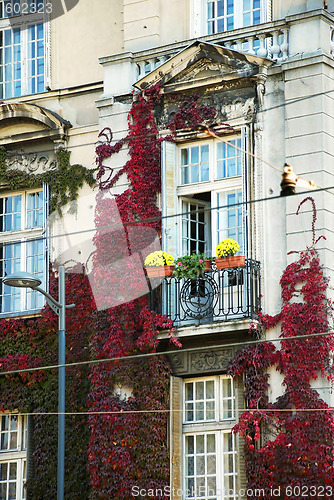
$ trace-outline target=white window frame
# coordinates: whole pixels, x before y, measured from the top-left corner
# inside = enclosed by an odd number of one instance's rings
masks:
[[[21,229],[15,229],[1,232],[0,237],[0,244],[13,244],[17,243],[21,244],[20,253],[20,270],[24,271],[28,270],[27,251],[27,244],[31,243],[35,241],[42,242],[43,256],[43,274],[39,273],[39,277],[42,281],[42,286],[47,289],[47,248],[45,235],[46,225],[46,221],[48,206],[47,202],[48,198],[48,194],[47,185],[40,189],[35,189],[23,190],[12,192],[3,192],[0,196],[1,198],[21,196]],[[44,297],[40,294],[29,289],[5,286],[2,282],[1,291],[1,302],[0,317],[23,314],[34,311],[38,311],[44,306],[45,302]],[[43,211],[42,224],[31,228],[27,227],[27,206],[28,194],[42,193],[43,199]],[[10,310],[3,310],[4,306],[4,299],[5,295],[11,297],[11,305]],[[12,302],[14,296],[20,296],[20,306],[14,310]],[[2,264],[3,266],[2,271],[5,273],[4,265],[5,261],[4,254],[2,254],[3,259]],[[29,301],[34,307],[28,307]],[[36,256],[41,254],[32,254]]]
[[[183,204],[184,200],[200,203],[209,208],[211,203],[212,210],[207,212],[207,242],[206,246],[207,250],[207,255],[215,253],[215,248],[222,239],[228,236],[227,230],[223,237],[219,239],[218,222],[218,214],[217,205],[218,194],[226,195],[230,192],[241,190],[243,202],[245,197],[244,188],[244,158],[245,154],[242,150],[243,139],[245,136],[245,132],[241,132],[227,137],[221,140],[216,139],[179,144],[177,147],[177,179],[178,213],[182,214]],[[181,152],[183,148],[189,148],[209,144],[209,180],[195,183],[181,184],[182,179],[181,170]],[[218,156],[217,151],[218,145],[222,142],[233,144],[230,149],[235,150],[235,161],[239,163],[239,174],[217,179],[217,160]],[[182,222],[183,216],[181,215],[179,219],[178,251],[178,255],[184,254],[183,241],[183,231]],[[240,243],[241,247],[239,253],[244,252],[246,247],[245,238],[245,212],[242,204],[242,240]],[[211,199],[209,203],[196,198],[196,193],[211,192]]]
[[[207,0],[191,0],[190,17],[191,21],[190,30],[190,37],[193,38],[208,35],[207,16]],[[271,0],[261,0],[260,11],[260,23],[271,21]],[[243,18],[243,3],[239,0],[234,0],[236,3],[236,8],[234,28],[232,29],[236,29],[244,27]],[[227,31],[222,31],[219,33],[226,32]]]
[[[12,52],[12,62],[6,64],[13,67],[11,69],[12,74],[11,79],[6,80],[5,69],[5,63],[2,69],[3,73],[3,78],[0,83],[2,86],[2,97],[0,92],[0,98],[5,99],[16,98],[21,96],[38,94],[44,92],[49,82],[49,26],[48,15],[46,9],[47,0],[36,0],[37,5],[44,2],[43,12],[14,16],[9,18],[5,17],[0,18],[0,32],[2,32],[2,38],[4,44],[5,30],[11,30],[13,39],[13,30],[20,29],[20,78],[14,78],[14,56]],[[29,27],[38,25],[43,23],[43,33],[44,43],[43,54],[44,72],[39,74],[43,76],[43,89],[32,91],[31,84],[33,77],[30,73],[30,60],[37,64],[37,56],[29,60],[28,55],[28,47],[31,42],[28,39]],[[15,93],[14,81],[20,80],[21,89],[20,92]],[[5,82],[12,84],[12,91],[10,96],[5,89]],[[1,5],[3,11],[5,7],[5,0],[0,0]],[[22,5],[28,3],[23,0],[21,2]],[[3,54],[3,59],[5,62],[5,54]],[[13,47],[12,43],[9,47]],[[4,47],[2,50],[5,51]]]
[[[7,463],[7,470],[10,464],[16,463],[17,478],[15,482],[16,484],[16,500],[26,500],[26,491],[25,484],[27,479],[26,475],[27,467],[27,435],[28,431],[27,416],[23,415],[3,412],[0,415],[0,468]],[[2,429],[2,421],[3,417],[8,417],[9,421],[16,416],[17,418],[17,444],[16,448],[12,448],[2,449],[2,442],[1,438],[3,434]],[[9,481],[8,474],[8,469],[7,472],[7,480],[2,480],[0,473],[0,489],[3,484],[7,484],[6,500],[10,497],[8,495],[9,489],[9,482],[13,483],[15,481]]]
[[[235,406],[236,398],[234,387],[233,379],[227,375],[201,377],[189,379],[185,379],[183,385],[183,486],[183,500],[191,500],[199,498],[203,500],[220,499],[218,500],[238,499],[237,486],[237,460],[236,439],[231,430],[236,422],[236,410]],[[214,381],[215,398],[215,417],[205,420],[186,420],[186,384],[189,383],[207,382]],[[193,437],[195,443],[198,436],[206,436],[205,443],[208,435],[215,435],[215,452],[198,454],[205,457],[205,472],[201,474],[196,474],[196,454],[194,454],[194,474],[190,474],[186,475],[187,469],[187,457],[193,454],[186,454],[187,448],[187,439]],[[205,481],[205,491],[201,490],[201,496],[191,495],[193,493],[189,487],[188,479],[194,478],[194,482],[198,481],[199,483]],[[207,472],[208,465],[207,456],[215,454],[216,468],[215,474]],[[225,398],[223,394],[223,381],[230,381],[231,394],[231,398]],[[231,400],[231,418],[224,418],[224,403],[227,399]],[[226,461],[223,459],[228,455],[232,455],[232,472],[224,469]],[[209,478],[216,477],[216,494],[213,494]],[[224,449],[224,439],[228,435],[231,442],[231,449],[228,450]],[[230,491],[224,479],[231,476],[233,486]],[[193,401],[203,401],[198,399]]]

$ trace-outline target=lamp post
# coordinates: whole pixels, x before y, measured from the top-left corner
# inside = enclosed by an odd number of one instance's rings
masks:
[[[59,364],[58,407],[58,455],[57,478],[57,500],[64,500],[65,455],[65,309],[74,307],[75,304],[65,305],[65,270],[64,266],[59,266],[58,273],[59,297],[58,301],[41,288],[41,280],[32,274],[25,272],[18,272],[7,276],[2,279],[3,283],[8,286],[26,288],[30,288],[41,293],[45,296],[46,301],[53,310],[58,315],[59,323]]]

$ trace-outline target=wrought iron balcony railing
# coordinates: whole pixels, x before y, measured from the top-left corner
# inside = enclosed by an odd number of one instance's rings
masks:
[[[217,269],[213,261],[211,271],[204,273],[203,277],[192,279],[178,279],[173,276],[163,278],[161,285],[152,290],[150,294],[150,307],[157,312],[164,314],[178,326],[196,323],[206,323],[236,319],[255,318],[260,310],[261,287],[260,282],[260,263],[251,259],[246,259],[245,266],[222,269]]]

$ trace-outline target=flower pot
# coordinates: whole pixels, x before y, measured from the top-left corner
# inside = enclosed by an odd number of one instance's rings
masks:
[[[149,278],[153,278],[171,276],[174,270],[174,265],[166,265],[164,266],[151,266],[145,267],[147,275]]]
[[[220,258],[216,258],[215,260],[217,269],[227,268],[236,267],[241,267],[245,266],[245,256],[229,256],[231,257]]]
[[[209,260],[205,259],[205,265],[204,272],[208,272],[211,271],[211,260]]]

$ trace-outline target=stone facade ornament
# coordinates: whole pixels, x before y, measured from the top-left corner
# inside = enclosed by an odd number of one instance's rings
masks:
[[[187,375],[195,375],[217,372],[222,371],[220,372],[226,371],[229,364],[235,354],[234,348],[221,348],[217,349],[213,348],[212,349],[199,352],[180,352],[169,355],[169,357],[173,370],[173,374],[178,376]]]
[[[8,151],[7,165],[9,169],[14,169],[22,171],[38,173],[42,173],[48,171],[55,170],[57,167],[57,163],[55,159],[50,157],[46,154],[42,152],[41,153],[33,152],[25,152],[23,149],[15,151]]]

